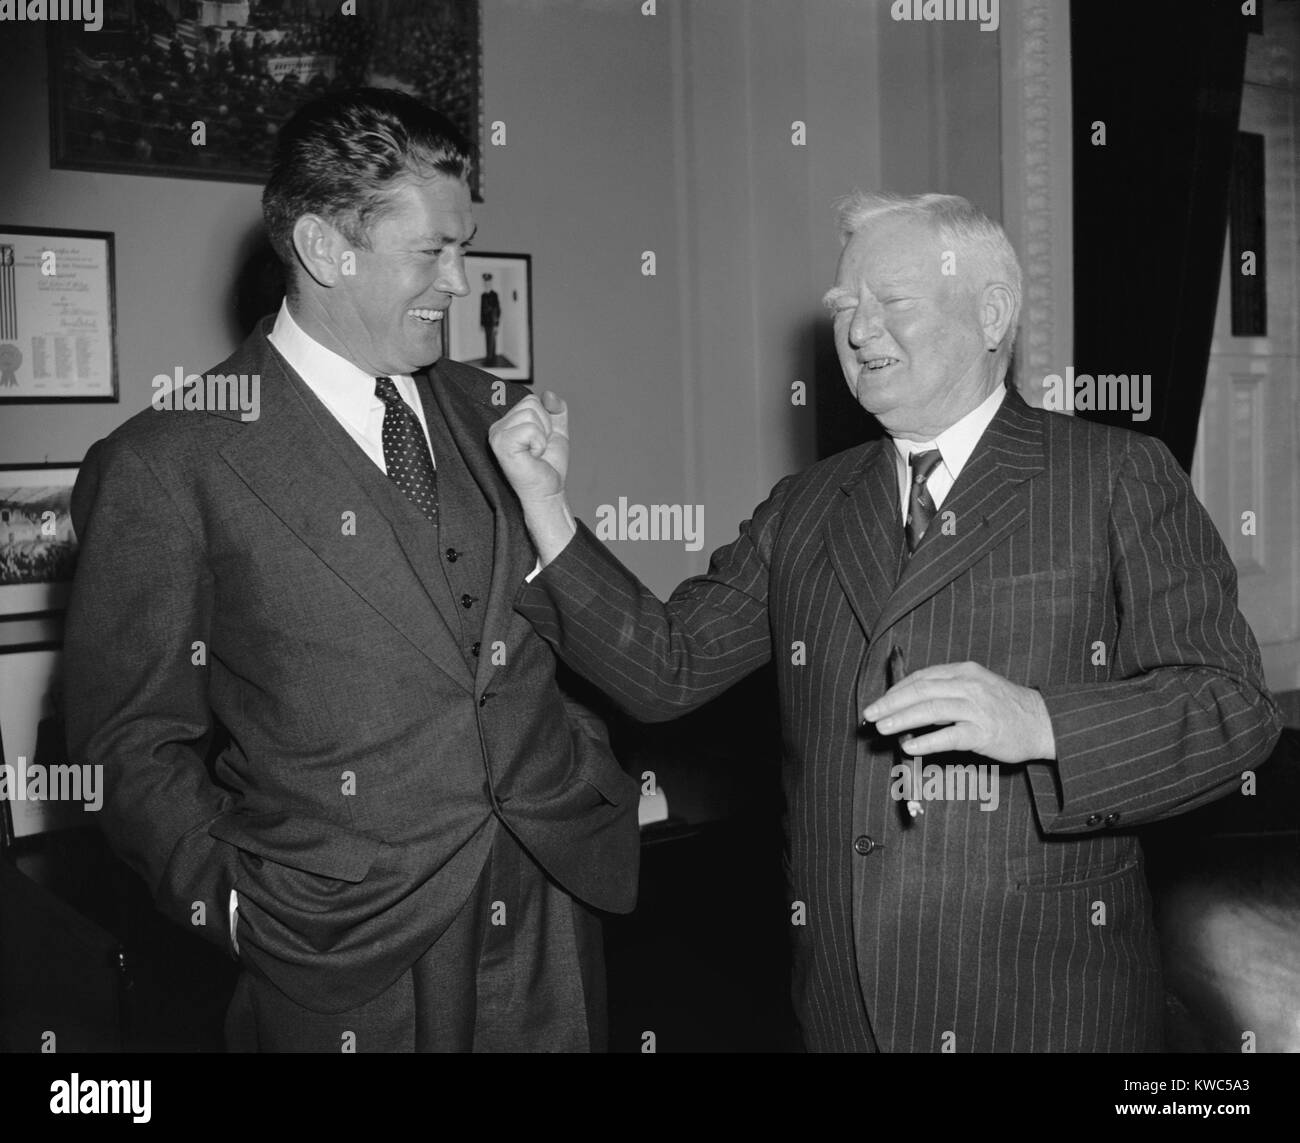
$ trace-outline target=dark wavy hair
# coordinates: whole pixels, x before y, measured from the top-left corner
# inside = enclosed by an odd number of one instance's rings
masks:
[[[329,220],[354,245],[367,250],[369,226],[388,209],[391,183],[406,176],[468,178],[471,163],[468,142],[448,119],[407,94],[389,89],[360,88],[324,96],[302,106],[280,130],[271,172],[262,197],[263,216],[270,243],[285,266],[290,289],[296,277],[296,257],[292,239],[294,224],[305,213],[316,213]]]

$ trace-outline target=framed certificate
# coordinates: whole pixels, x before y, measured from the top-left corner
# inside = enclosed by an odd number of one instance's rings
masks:
[[[115,333],[113,235],[108,232],[32,228],[0,225],[0,403],[115,402],[118,398]]]

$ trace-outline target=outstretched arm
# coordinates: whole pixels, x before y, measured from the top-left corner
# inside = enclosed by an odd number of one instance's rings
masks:
[[[563,402],[550,393],[522,400],[490,430],[492,447],[518,498],[544,570],[522,588],[515,605],[572,668],[603,690],[629,714],[644,721],[668,720],[704,703],[768,661],[771,647],[767,601],[771,549],[786,489],[785,481],[743,526],[738,540],[714,553],[708,573],[683,582],[666,603],[660,601],[583,526],[575,522],[564,495],[569,443],[567,410]]]

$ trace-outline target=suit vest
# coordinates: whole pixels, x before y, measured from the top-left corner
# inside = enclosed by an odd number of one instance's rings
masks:
[[[472,676],[476,672],[479,655],[490,652],[480,646],[491,579],[495,521],[493,511],[465,462],[425,374],[414,375],[433,448],[438,488],[438,525],[434,525],[369,457],[364,455],[350,435],[329,411],[315,419],[346,455],[350,468],[374,503],[401,532],[405,544],[416,552],[415,570],[429,596],[456,638]]]

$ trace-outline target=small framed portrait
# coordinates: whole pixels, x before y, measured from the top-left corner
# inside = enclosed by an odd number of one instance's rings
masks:
[[[531,288],[531,255],[474,252],[465,256],[465,272],[470,291],[468,297],[455,299],[449,310],[447,355],[450,359],[482,369],[503,379],[529,384],[534,381]]]
[[[78,469],[74,464],[22,466],[0,464],[0,617],[41,614],[61,610],[66,604],[77,559],[77,546],[70,515],[70,500]]]

